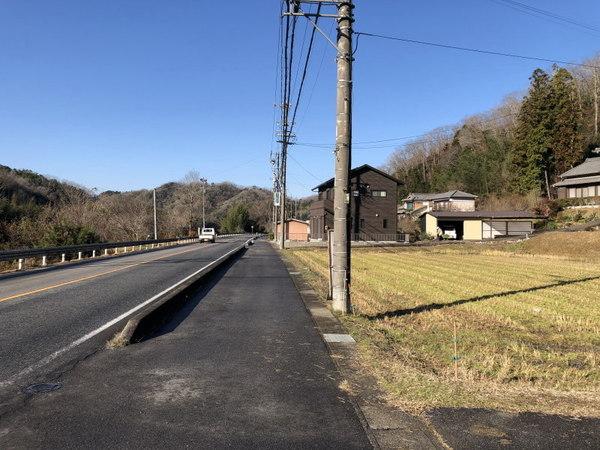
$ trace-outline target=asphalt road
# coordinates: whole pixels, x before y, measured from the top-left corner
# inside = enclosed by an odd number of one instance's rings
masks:
[[[83,264],[69,265],[56,269],[0,275],[0,382],[0,390],[14,384],[23,385],[44,375],[44,361],[51,355],[174,284],[240,244],[246,237],[218,239],[215,244],[196,244],[106,259]],[[70,350],[65,358],[75,358],[78,351],[90,351],[92,346],[96,349],[104,343],[96,341]],[[105,340],[107,335],[98,336]]]
[[[182,308],[173,314],[165,324],[144,341],[120,349],[99,351],[56,379],[62,385],[57,391],[32,395],[11,411],[0,417],[0,448],[111,448],[302,449],[317,448],[366,449],[372,447],[348,396],[339,386],[342,380],[283,263],[269,243],[259,241],[243,254],[204,279]]]

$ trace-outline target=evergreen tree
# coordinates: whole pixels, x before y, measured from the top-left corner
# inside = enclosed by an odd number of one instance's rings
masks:
[[[241,204],[237,204],[229,208],[226,215],[221,222],[221,232],[228,233],[241,233],[245,231],[247,227],[249,220],[249,214],[248,210],[245,206]]]
[[[581,162],[585,152],[582,133],[582,113],[577,97],[577,87],[574,79],[570,72],[563,68],[555,68],[551,83],[551,97],[550,101],[552,108],[552,151],[554,159],[554,165],[555,173],[550,174],[553,179]]]
[[[544,187],[545,171],[550,170],[553,165],[551,148],[552,134],[552,108],[550,103],[551,93],[551,81],[549,75],[541,69],[536,69],[530,78],[531,82],[528,94],[524,99],[517,120],[517,124],[515,132],[515,141],[512,148],[510,163],[512,175],[512,189],[519,193],[526,193],[531,191],[542,192]]]

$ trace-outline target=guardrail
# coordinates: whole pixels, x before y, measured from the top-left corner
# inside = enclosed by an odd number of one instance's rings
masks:
[[[155,249],[167,246],[179,245],[199,242],[199,238],[170,238],[166,239],[135,241],[102,243],[74,245],[70,246],[30,249],[21,249],[0,251],[0,262],[12,262],[17,261],[17,270],[23,270],[27,259],[32,259],[41,260],[39,265],[43,267],[47,266],[51,257],[55,256],[59,257],[59,262],[64,263],[68,261],[78,261],[82,260],[86,257],[97,258],[95,257],[114,255],[138,251]],[[244,234],[225,234],[216,236],[219,238],[240,236]]]
[[[148,250],[168,246],[197,242],[198,238],[172,238],[168,239],[119,242],[88,244],[58,247],[0,251],[0,261],[5,262],[10,262],[17,261],[17,270],[23,270],[27,259],[41,259],[40,265],[44,267],[48,265],[50,257],[57,256],[61,263],[74,260],[79,261],[84,259],[84,256],[96,257],[114,255],[135,251]]]

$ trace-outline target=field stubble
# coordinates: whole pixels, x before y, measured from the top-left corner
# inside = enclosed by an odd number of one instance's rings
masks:
[[[514,411],[534,411],[600,417],[600,260],[526,254],[524,249],[469,245],[426,248],[361,249],[353,251],[352,294],[356,315],[344,317],[343,321],[357,340],[365,369],[375,374],[388,393],[391,401],[414,411],[438,406],[490,407]],[[327,255],[323,249],[299,249],[287,252],[287,257],[303,272],[318,291],[325,294],[327,286]]]

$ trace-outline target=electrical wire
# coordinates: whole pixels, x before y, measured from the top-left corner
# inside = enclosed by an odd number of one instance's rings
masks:
[[[294,126],[305,82],[309,65],[313,47],[316,31],[316,26],[313,26],[311,36],[306,56],[304,67],[295,105],[290,126],[290,132],[292,131]],[[319,3],[317,7],[315,21],[315,25],[319,24],[318,23],[319,15],[321,11],[322,4]]]
[[[315,180],[320,181],[321,181],[321,178],[318,177],[304,166],[295,158],[294,159],[293,155],[289,154],[288,156],[305,172],[309,175],[313,177]]]
[[[400,143],[396,143],[388,145],[376,146],[360,146],[360,144],[372,144],[390,142],[394,141],[416,139],[430,135],[430,133],[423,133],[423,134],[393,138],[367,141],[361,141],[353,142],[353,149],[367,150],[368,149],[375,149],[394,148],[401,144]],[[294,145],[305,147],[309,147],[326,149],[330,149],[334,148],[334,144],[318,143],[307,143],[299,142]],[[477,125],[485,124],[516,116],[518,113],[512,113],[505,115],[485,120],[480,120],[475,122]],[[475,123],[467,120],[468,121],[463,121],[462,124],[471,123]],[[420,141],[412,141],[415,142],[422,142]]]
[[[557,23],[557,22],[574,26],[581,28],[585,30],[594,32],[594,34],[600,33],[600,29],[568,17],[557,14],[550,11],[535,7],[513,0],[490,0],[494,3],[509,7],[514,10],[516,10],[526,14],[538,17],[551,19],[552,22]]]
[[[598,70],[600,67],[591,65],[560,60],[540,57],[522,55],[474,48],[464,47],[447,44],[425,41],[398,37],[373,33],[361,32],[357,32],[354,34],[358,35],[408,43],[462,51],[467,52],[514,58],[526,60],[529,60],[582,67]]]
[[[298,122],[297,128],[300,128],[301,124],[303,124],[312,102],[313,96],[321,74],[326,55],[330,48],[328,45],[324,45],[322,54],[318,69],[308,97],[308,101],[306,103],[306,107],[303,112],[302,116]],[[332,21],[330,27],[328,34],[330,36],[336,22]]]

